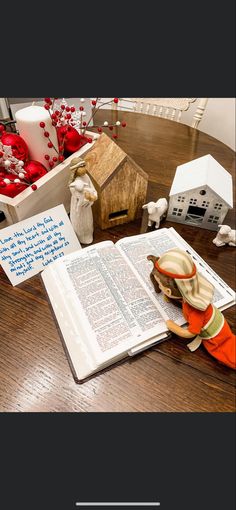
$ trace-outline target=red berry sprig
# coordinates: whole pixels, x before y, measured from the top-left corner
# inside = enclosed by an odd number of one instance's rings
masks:
[[[50,135],[48,131],[46,131],[44,122],[40,122],[39,125],[42,130],[43,128],[43,133],[45,138],[49,138],[47,139],[49,140],[47,144],[48,148],[54,148],[54,149],[57,153],[59,156],[59,153],[57,149],[53,143],[50,138]],[[58,161],[58,159],[57,157],[53,157],[51,160],[49,154],[45,154],[45,160],[47,161],[50,168],[51,169],[53,168]],[[51,99],[49,98],[45,98],[45,101],[47,102],[45,103],[50,105],[50,103],[46,101],[47,100]],[[52,105],[52,102],[51,103]]]

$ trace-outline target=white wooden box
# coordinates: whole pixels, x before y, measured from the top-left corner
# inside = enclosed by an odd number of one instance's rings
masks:
[[[68,185],[70,170],[70,162],[74,157],[83,156],[92,148],[99,135],[92,132],[85,133],[94,140],[92,143],[88,143],[81,148],[80,150],[73,154],[47,173],[47,174],[36,181],[37,189],[35,192],[29,187],[14,198],[10,198],[0,194],[0,211],[4,211],[5,219],[0,222],[0,228],[3,228],[60,204],[64,204],[66,210],[69,212],[71,195]]]

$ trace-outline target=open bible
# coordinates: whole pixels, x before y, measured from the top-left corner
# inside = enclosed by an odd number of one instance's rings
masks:
[[[163,295],[155,292],[149,275],[153,266],[146,256],[151,254],[157,256],[174,247],[178,247],[188,252],[192,257],[198,269],[215,287],[214,304],[222,310],[235,303],[235,293],[200,257],[173,228],[164,228],[152,232],[124,238],[116,243],[105,241],[82,249],[65,256],[48,266],[42,273],[42,278],[61,332],[74,376],[76,381],[80,381],[125,357],[134,355],[167,338],[169,334],[165,322],[169,318],[181,325],[185,322],[181,309],[166,301]]]

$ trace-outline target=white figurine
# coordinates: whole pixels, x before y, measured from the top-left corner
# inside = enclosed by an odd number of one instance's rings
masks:
[[[79,240],[83,244],[91,244],[93,240],[93,224],[92,205],[97,199],[97,193],[89,177],[86,172],[85,162],[79,158],[74,158],[70,164],[70,169],[72,173],[69,184],[69,187],[72,195],[71,199],[70,214],[70,220]]]
[[[168,207],[168,203],[166,199],[165,198],[161,198],[155,202],[152,201],[148,203],[143,205],[142,208],[148,210],[148,226],[152,226],[153,223],[155,223],[155,228],[157,229],[159,228],[161,219],[166,216]]]
[[[236,246],[236,230],[232,230],[230,226],[226,225],[219,225],[220,229],[216,236],[213,240],[212,242],[218,247],[223,246],[227,244],[229,244],[229,246]]]

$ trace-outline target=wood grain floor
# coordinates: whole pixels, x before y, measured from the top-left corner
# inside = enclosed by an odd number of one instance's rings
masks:
[[[235,372],[216,362],[202,347],[191,354],[186,347],[186,341],[175,338],[162,343],[130,360],[122,362],[80,385],[74,382],[40,276],[36,276],[16,287],[12,287],[1,268],[0,273],[0,411],[15,412],[91,412],[121,412],[147,411],[152,412],[186,412],[235,411]],[[183,125],[138,114],[125,113],[123,117],[128,125],[121,133],[118,143],[149,175],[148,199],[156,199],[162,196],[167,196],[177,165],[204,154],[210,153],[234,176],[235,154],[223,144],[208,136]],[[217,248],[211,243],[215,233],[206,230],[165,222],[162,226],[173,226],[231,287],[235,287],[235,249],[229,247],[222,249]],[[95,228],[94,243],[110,238],[114,242],[124,236],[137,234],[147,229],[147,219],[144,213],[143,219],[105,231]],[[223,312],[235,333],[235,306]],[[111,113],[100,111],[100,120],[109,120]],[[232,210],[227,217],[227,224],[234,225],[234,215]]]

